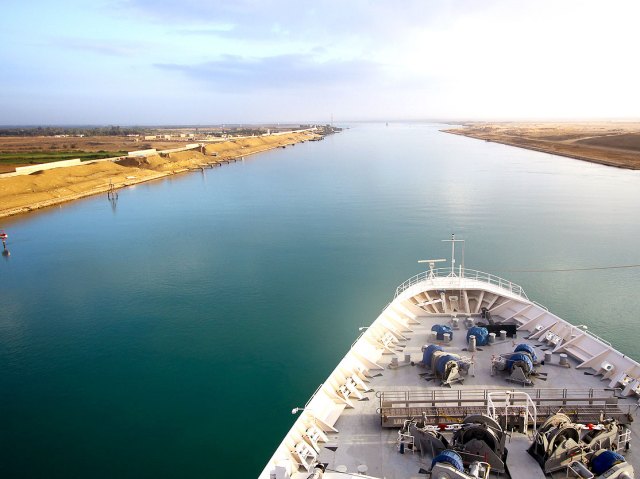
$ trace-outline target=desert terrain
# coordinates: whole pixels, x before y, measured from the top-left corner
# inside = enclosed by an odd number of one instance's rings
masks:
[[[640,122],[550,122],[530,123],[508,122],[491,123],[485,122],[464,123],[462,128],[447,129],[442,131],[469,137],[553,154],[606,165],[630,169],[640,169]]]
[[[117,162],[103,161],[62,168],[57,168],[20,176],[0,177],[0,217],[18,214],[109,191],[111,187],[118,188],[143,182],[190,170],[219,165],[238,158],[275,148],[288,146],[296,143],[320,138],[317,134],[307,131],[278,135],[235,139],[207,144],[202,151],[194,150],[158,154],[145,157],[125,157]],[[153,142],[153,147],[182,147],[185,143],[164,145],[160,142]],[[94,147],[118,148],[120,145],[109,146],[103,143]]]
[[[128,152],[142,149],[155,148],[159,150],[182,147],[187,142],[154,140],[149,141],[123,136],[56,137],[50,136],[20,137],[16,136],[0,136],[0,173],[14,171],[15,167],[38,163],[75,158],[88,159],[124,155]]]

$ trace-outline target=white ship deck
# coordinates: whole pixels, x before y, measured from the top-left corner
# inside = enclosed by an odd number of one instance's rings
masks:
[[[605,342],[566,322],[529,300],[517,285],[480,273],[467,271],[464,278],[435,273],[418,275],[399,287],[395,299],[360,337],[332,374],[311,399],[285,440],[260,477],[308,478],[314,463],[326,464],[325,478],[367,477],[386,478],[424,478],[431,467],[432,456],[406,449],[402,455],[397,448],[398,428],[382,426],[380,394],[394,391],[419,397],[438,394],[434,406],[444,406],[441,399],[458,391],[465,397],[489,389],[522,390],[535,399],[536,395],[560,397],[585,397],[580,403],[589,410],[587,397],[618,396],[617,409],[633,419],[637,413],[640,368],[636,362],[614,350]],[[437,380],[424,380],[427,369],[405,362],[406,354],[415,364],[422,360],[422,347],[429,343],[433,324],[448,324],[453,313],[460,318],[459,330],[454,330],[451,342],[439,342],[446,351],[472,358],[474,365],[464,382],[442,387]],[[537,379],[532,387],[523,387],[506,380],[507,373],[491,374],[491,356],[513,352],[514,346],[525,342],[535,348],[538,358],[543,358],[545,352],[553,352],[551,362],[536,369],[547,374],[547,380]],[[461,319],[469,315],[478,321],[480,307],[489,307],[496,323],[513,324],[519,327],[517,338],[497,339],[493,345],[482,346],[474,353],[467,352],[466,329]],[[532,429],[527,435],[513,431],[505,444],[508,450],[507,467],[512,478],[546,477],[540,466],[526,451],[532,440]],[[631,448],[624,453],[626,460],[640,471],[640,455],[634,450],[639,431],[636,422],[629,425],[631,432]],[[323,430],[316,439],[317,453],[303,445],[310,426]],[[591,422],[597,422],[604,403],[594,398],[591,406],[594,412]],[[558,366],[561,352],[568,356],[569,368]],[[568,414],[578,409],[575,403],[568,402],[562,411]],[[550,402],[556,411],[563,407],[563,401]],[[389,367],[394,356],[398,361],[398,367]],[[565,477],[565,471],[558,471],[552,477]],[[343,386],[353,378],[349,391]],[[486,411],[487,406],[468,403]],[[295,462],[290,474],[286,466]],[[455,422],[454,417],[442,422]]]

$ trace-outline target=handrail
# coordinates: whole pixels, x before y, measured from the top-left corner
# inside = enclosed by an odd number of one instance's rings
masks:
[[[305,404],[304,409],[308,408],[309,405],[324,384],[325,383],[320,383],[320,384],[313,393]]]
[[[571,325],[572,335],[573,337],[574,332],[578,331],[584,334],[588,335],[597,340],[601,342],[611,348],[612,348],[612,343],[602,338],[596,334],[590,331],[586,325]]]
[[[517,284],[505,279],[491,274],[476,270],[470,269],[459,269],[455,272],[452,272],[451,267],[439,268],[419,273],[408,279],[397,287],[394,298],[410,287],[418,283],[436,278],[440,278],[447,277],[453,280],[457,279],[461,282],[464,278],[487,283],[498,287],[523,298],[529,300],[522,287]]]
[[[504,410],[503,416],[510,415],[509,411],[513,411],[523,417],[525,429],[528,429],[530,415],[533,419],[532,423],[533,427],[533,435],[535,435],[537,427],[537,409],[536,405],[525,391],[509,391],[505,392],[499,391],[492,391],[487,394],[487,415],[499,421],[499,416],[496,411]],[[523,401],[525,404],[518,404]]]
[[[539,307],[545,310],[545,311],[549,311],[549,309],[544,305],[534,300],[532,302]]]
[[[349,349],[353,349],[355,345],[366,332],[370,326],[368,327],[366,327],[361,331],[360,332],[356,339],[354,340]]]
[[[381,403],[385,401],[396,403],[419,402],[436,402],[442,404],[453,402],[481,402],[486,404],[490,393],[513,394],[521,391],[514,388],[504,388],[496,387],[484,389],[469,389],[447,390],[437,389],[414,391],[416,390],[385,390],[378,396]],[[605,401],[614,397],[612,389],[587,388],[583,389],[571,388],[538,388],[527,390],[528,395],[534,402],[541,401],[555,402],[560,401],[573,403],[582,401],[597,402]],[[513,401],[518,402],[518,398]]]
[[[585,333],[593,337],[606,345],[610,347],[612,347],[612,343],[604,339],[596,334],[592,332],[587,329],[583,330]]]

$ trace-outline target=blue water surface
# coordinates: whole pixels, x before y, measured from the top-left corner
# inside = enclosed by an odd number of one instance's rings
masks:
[[[240,465],[246,472],[242,477],[257,476],[294,420],[289,411],[303,404],[347,351],[362,325],[368,325],[392,298],[396,285],[421,270],[418,258],[448,257],[448,246],[440,241],[454,232],[466,241],[465,266],[505,276],[524,287],[529,296],[575,324],[584,324],[636,359],[640,334],[634,324],[640,307],[638,291],[639,268],[565,273],[525,273],[520,271],[639,263],[640,172],[618,169],[443,133],[444,124],[389,124],[358,124],[325,140],[272,151],[221,168],[182,175],[121,190],[115,206],[102,195],[0,222],[10,236],[11,258],[0,258],[0,468],[3,477],[121,477],[231,477]]]

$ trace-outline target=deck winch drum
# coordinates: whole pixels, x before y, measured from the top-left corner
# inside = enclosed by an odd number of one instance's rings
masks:
[[[464,472],[463,461],[460,455],[454,451],[450,450],[444,450],[433,459],[431,465],[432,469],[437,463],[445,463],[449,464],[459,471]]]
[[[437,351],[441,351],[444,349],[440,346],[431,344],[424,349],[422,363],[428,367],[430,367],[433,354]]]
[[[528,353],[534,363],[537,359],[535,352],[535,351],[531,345],[523,343],[522,344],[518,344],[514,350],[514,352],[521,352]]]
[[[615,465],[620,463],[625,462],[625,458],[618,453],[610,450],[605,450],[600,453],[594,456],[591,460],[591,468],[593,473],[598,476],[603,474],[610,469]]]
[[[437,360],[436,367],[436,371],[441,377],[445,375],[446,369],[446,365],[451,361],[456,361],[461,358],[456,355],[447,354],[442,356]]]
[[[525,373],[529,373],[533,371],[534,367],[533,362],[531,358],[528,354],[522,352],[513,353],[507,360],[506,363],[507,368],[510,372],[514,367],[516,365],[520,365]]]

